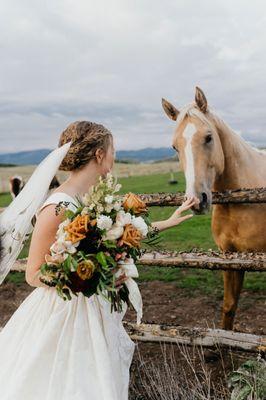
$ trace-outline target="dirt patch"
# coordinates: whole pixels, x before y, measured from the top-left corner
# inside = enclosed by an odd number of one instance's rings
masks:
[[[139,284],[143,299],[144,305],[144,311],[143,322],[164,323],[169,323],[177,325],[217,328],[219,327],[221,315],[222,299],[218,298],[213,295],[205,295],[201,293],[193,292],[193,296],[189,291],[176,287],[175,283],[166,283],[159,281],[151,281],[153,282],[141,283]],[[248,333],[261,334],[266,334],[266,325],[265,314],[266,298],[265,294],[254,293],[243,291],[240,300],[235,322],[235,330]],[[135,319],[135,315],[133,311],[129,310],[126,315],[125,319],[131,321]]]
[[[160,322],[186,326],[212,327],[219,327],[221,312],[222,300],[212,295],[207,295],[195,292],[191,293],[184,289],[177,288],[174,282],[168,283],[157,281],[143,282],[139,284],[143,299],[144,307],[144,311],[143,322],[158,323]],[[243,291],[241,297],[235,323],[235,330],[250,333],[266,335],[266,324],[265,315],[266,297],[264,293],[255,293]],[[34,289],[25,283],[18,284],[12,283],[3,283],[0,287],[0,326],[4,325],[22,302],[31,292]],[[126,312],[125,320],[130,321],[135,321],[136,317],[134,311],[130,309]]]

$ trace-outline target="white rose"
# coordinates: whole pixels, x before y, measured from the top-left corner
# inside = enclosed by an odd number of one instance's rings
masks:
[[[126,213],[124,210],[120,210],[117,214],[116,219],[116,224],[123,227],[124,226],[131,223],[132,217],[130,213]]]
[[[113,196],[112,195],[108,195],[105,197],[105,201],[107,204],[111,204],[113,201]]]
[[[139,216],[140,217],[134,217],[133,215],[132,221],[132,225],[141,232],[142,236],[145,238],[148,232],[148,227],[143,218]]]
[[[112,227],[113,223],[112,219],[109,216],[101,215],[97,218],[97,227],[102,230],[107,229],[105,230],[110,230],[111,226]]]
[[[112,228],[108,231],[103,239],[104,240],[112,240],[112,241],[117,239],[121,237],[122,236],[124,231],[122,226],[121,226],[114,224]]]

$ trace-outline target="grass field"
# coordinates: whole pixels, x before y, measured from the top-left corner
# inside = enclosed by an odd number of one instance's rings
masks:
[[[200,271],[150,267],[140,267],[140,281],[159,280],[176,282],[177,286],[185,289],[192,294],[198,291],[206,293],[215,293],[222,296],[222,272]],[[184,250],[188,251],[194,248],[206,250],[211,249],[217,249],[212,237],[210,225],[211,219],[210,215],[196,216],[180,225],[167,231],[161,232],[162,240],[160,247],[180,251]],[[168,192],[184,191],[185,185],[183,173],[179,172],[176,175],[179,184],[173,186],[168,184],[169,174],[158,174],[139,176],[132,176],[121,178],[118,180],[122,185],[122,193],[130,191],[137,193]],[[266,291],[266,283],[265,274],[255,273],[246,274],[244,287],[246,290],[263,292]],[[153,207],[150,209],[152,221],[168,218],[174,210],[174,208],[168,207]],[[10,201],[10,196],[7,194],[0,194],[0,207],[6,206]],[[13,272],[7,279],[19,282],[24,278]],[[27,246],[22,252],[21,257],[27,256]]]

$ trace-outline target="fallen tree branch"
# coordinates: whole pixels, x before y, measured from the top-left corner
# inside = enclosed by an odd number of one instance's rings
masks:
[[[166,324],[144,324],[137,325],[134,323],[124,321],[123,323],[131,338],[131,339],[140,341],[151,342],[161,342],[185,344],[188,345],[195,346],[211,347],[224,346],[242,350],[255,352],[260,351],[266,351],[266,337],[252,334],[242,333],[231,331],[226,331],[221,329],[195,328],[168,325]]]

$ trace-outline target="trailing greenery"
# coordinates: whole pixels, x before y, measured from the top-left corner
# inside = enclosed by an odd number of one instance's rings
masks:
[[[229,389],[232,389],[230,400],[261,400],[266,399],[266,362],[259,357],[257,360],[249,360],[244,363],[235,371],[230,375],[228,383],[229,383]]]

